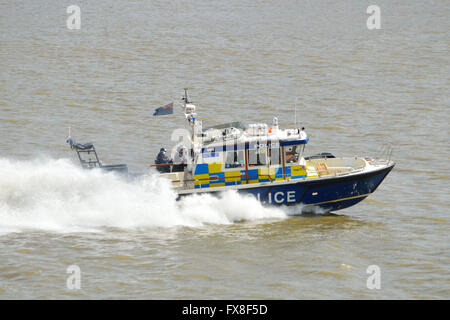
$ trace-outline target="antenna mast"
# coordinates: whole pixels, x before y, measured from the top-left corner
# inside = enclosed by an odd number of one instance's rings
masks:
[[[184,101],[184,105],[186,108],[186,104],[188,104],[192,102],[188,100],[188,93],[187,95],[188,88],[184,88],[184,97],[181,99]]]
[[[297,127],[297,121],[296,110],[297,102],[298,98],[296,94],[296,97],[294,109],[294,119],[295,127]]]

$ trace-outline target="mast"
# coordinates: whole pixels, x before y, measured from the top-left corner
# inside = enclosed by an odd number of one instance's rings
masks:
[[[184,88],[184,97],[182,98],[184,105],[184,113],[189,126],[191,130],[191,141],[194,145],[194,148],[201,146],[202,126],[202,122],[197,119],[196,106],[189,100],[188,93],[188,88]]]
[[[294,125],[296,129],[297,125],[297,111],[296,113],[297,106],[297,102],[298,98],[296,94],[296,97],[294,109]]]
[[[185,116],[188,121],[191,125],[191,127],[194,123],[197,115],[196,116],[195,110],[196,108],[194,104],[193,105],[191,100],[190,102],[188,97],[187,90],[189,89],[185,88],[184,87],[185,94],[184,92],[184,96],[182,99],[184,103],[184,110]]]
[[[192,102],[188,100],[188,93],[187,95],[188,88],[184,88],[184,97],[182,99],[184,102],[184,107],[186,107],[186,104],[191,104]]]

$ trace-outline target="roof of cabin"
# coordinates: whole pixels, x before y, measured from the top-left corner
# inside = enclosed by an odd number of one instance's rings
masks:
[[[245,130],[246,126],[240,122],[236,121],[237,122],[231,122],[217,125],[208,127],[203,129],[203,131],[206,131],[210,129],[218,129],[235,128]]]

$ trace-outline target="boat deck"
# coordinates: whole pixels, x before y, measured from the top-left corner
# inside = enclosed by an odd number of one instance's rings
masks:
[[[305,160],[303,167],[307,175],[299,180],[312,180],[335,177],[339,177],[348,175],[355,174],[369,170],[378,166],[385,166],[388,160],[376,159],[367,159],[354,157],[352,158],[326,158]],[[162,176],[170,180],[175,190],[182,191],[188,191],[195,188],[196,182],[202,185],[206,179],[211,182],[220,179],[212,177],[203,179],[195,179],[190,171],[186,168],[184,172],[174,172],[161,174]],[[276,183],[276,184],[291,183],[294,179],[290,176],[285,176],[280,179],[275,177],[275,175],[270,173],[270,170],[266,170],[268,174],[258,175],[258,178],[263,178],[268,180],[259,184],[266,185]],[[245,175],[245,169],[241,175],[236,177],[234,185],[219,187],[223,190],[239,187],[245,187],[245,182],[241,179],[252,177],[251,175]],[[255,182],[249,181],[248,185],[256,186],[257,180]],[[208,191],[204,189],[218,189],[216,188],[206,188],[204,186],[202,191]]]

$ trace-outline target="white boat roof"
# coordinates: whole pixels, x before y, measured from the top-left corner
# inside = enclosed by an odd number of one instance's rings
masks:
[[[309,139],[305,131],[301,129],[279,129],[277,125],[272,127],[268,127],[267,124],[251,124],[246,128],[239,121],[206,128],[203,132],[203,146],[211,146],[222,145],[226,142],[231,143],[236,143],[240,144],[248,142],[256,142],[260,143],[269,141],[272,142],[276,141],[283,142],[282,145],[301,144],[306,144]]]
[[[256,123],[246,126],[240,122],[231,122],[208,127],[203,129],[201,120],[197,119],[197,114],[195,113],[196,107],[192,102],[188,102],[187,93],[187,89],[185,89],[185,116],[192,129],[192,137],[195,150],[202,150],[225,145],[234,144],[256,143],[260,144],[265,142],[275,143],[279,143],[279,146],[283,146],[303,144],[307,144],[309,140],[304,128],[286,129],[280,129],[278,125],[278,118],[273,117],[273,123],[270,127],[264,123]]]

